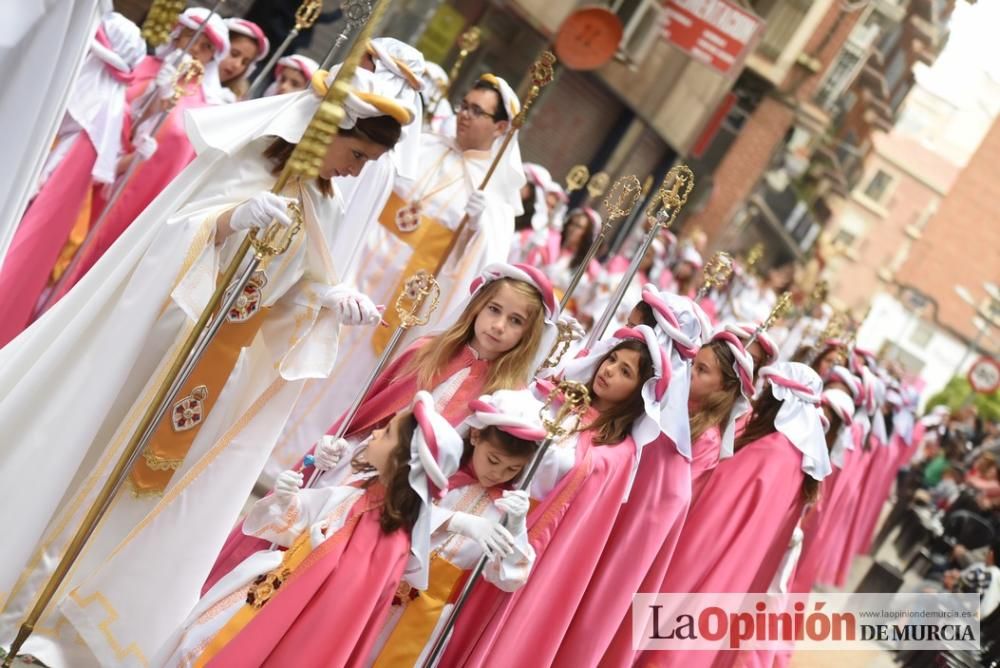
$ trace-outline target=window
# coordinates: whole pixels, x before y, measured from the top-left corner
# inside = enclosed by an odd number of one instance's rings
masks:
[[[840,94],[853,78],[861,61],[861,55],[855,50],[845,46],[838,58],[828,73],[816,96],[816,104],[830,112]]]
[[[762,2],[754,3],[754,7],[758,14],[766,19],[766,26],[758,50],[763,57],[776,61],[791,41],[805,17],[811,5],[811,0],[786,0],[780,3],[774,2]]]
[[[832,244],[836,247],[847,248],[853,247],[857,238],[856,235],[842,228],[840,228],[833,240]]]
[[[621,54],[634,63],[641,63],[660,34],[664,19],[662,7],[660,3],[653,0],[613,0],[610,7],[611,11],[618,15],[624,27],[623,37],[619,48]]]
[[[879,169],[865,187],[864,192],[865,197],[877,203],[882,203],[892,182],[892,177],[883,170]]]

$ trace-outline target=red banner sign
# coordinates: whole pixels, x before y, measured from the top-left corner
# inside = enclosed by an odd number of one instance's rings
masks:
[[[665,14],[664,37],[668,42],[726,75],[733,74],[739,70],[765,24],[764,20],[726,0],[667,0],[664,4]]]

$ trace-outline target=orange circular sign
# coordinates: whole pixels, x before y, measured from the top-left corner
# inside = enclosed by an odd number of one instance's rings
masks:
[[[554,48],[560,64],[572,70],[594,70],[608,62],[614,57],[623,36],[623,26],[617,15],[607,9],[599,7],[587,7],[575,11],[562,23],[555,39]]]

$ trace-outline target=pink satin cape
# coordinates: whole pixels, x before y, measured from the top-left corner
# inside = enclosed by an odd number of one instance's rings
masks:
[[[742,447],[733,457],[721,462],[710,477],[701,495],[691,508],[660,591],[680,593],[730,593],[765,592],[776,574],[802,510],[802,454],[782,433],[774,432]],[[636,665],[647,666],[711,666],[716,659],[726,661],[719,653],[707,651],[643,651]]]
[[[368,396],[362,404],[347,431],[347,437],[367,433],[388,423],[395,414],[408,406],[418,390],[417,374],[407,369],[416,353],[432,339],[423,338],[416,341],[385,369],[376,380]],[[470,374],[441,413],[454,426],[460,424],[470,413],[468,405],[471,400],[479,397],[487,380],[490,365],[488,361],[476,359],[470,348],[466,347],[437,375],[432,379],[432,386],[449,378],[463,368],[470,367]],[[243,534],[241,522],[230,533],[202,589],[203,594],[227,573],[252,554],[267,547],[267,542]],[[341,416],[327,432],[334,434],[345,416]]]
[[[73,145],[46,182],[27,210],[18,227],[0,271],[0,313],[4,314],[0,322],[0,347],[5,345],[29,325],[38,302],[49,281],[54,266],[81,212],[89,189],[92,195],[91,211],[103,207],[102,187],[94,184],[91,174],[98,155],[86,132],[80,132],[73,141]]]
[[[631,438],[614,445],[594,446],[592,432],[583,431],[577,445],[577,464],[545,499],[528,515],[529,538],[538,556],[528,583],[515,593],[508,594],[483,581],[477,584],[457,621],[455,629],[440,666],[528,666],[577,665],[562,650],[572,650],[562,642],[576,610],[590,593],[588,589],[620,509],[635,454],[635,445]],[[587,420],[596,414],[592,411]]]
[[[560,647],[557,664],[569,666],[630,666],[636,654],[632,647],[632,597],[637,592],[656,591],[665,576],[682,529],[691,499],[691,463],[680,454],[671,440],[663,436],[642,449],[639,468],[627,502],[622,505],[593,575]]]
[[[351,667],[364,665],[389,612],[392,598],[397,589],[409,556],[410,536],[401,529],[385,535],[379,524],[385,489],[376,483],[356,502],[342,528],[313,551],[294,572],[292,576],[247,626],[224,647],[208,665],[214,668],[233,666],[334,666]]]

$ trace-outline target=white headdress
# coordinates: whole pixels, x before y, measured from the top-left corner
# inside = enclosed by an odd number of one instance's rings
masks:
[[[831,461],[838,469],[843,467],[844,459],[844,452],[848,450],[854,450],[853,433],[851,428],[853,424],[853,416],[856,409],[852,397],[842,390],[835,388],[822,391],[822,404],[838,415],[842,424],[830,454]]]
[[[145,43],[137,26],[119,13],[110,12],[104,17],[90,45],[90,51],[68,97],[67,112],[86,133],[95,149],[97,156],[91,174],[96,182],[111,183],[115,180],[115,170],[120,151],[123,121],[126,111],[125,88],[131,81],[131,72],[145,56]]]
[[[210,148],[232,155],[254,140],[267,136],[277,136],[291,143],[298,143],[320,104],[322,90],[316,91],[318,72],[312,86],[306,90],[286,95],[261,98],[240,103],[239,107],[205,107],[189,111],[186,115],[186,131],[199,154]],[[352,128],[358,119],[401,112],[411,120],[415,117],[412,109],[407,109],[396,101],[381,97],[377,91],[377,83],[372,73],[358,69],[352,82],[352,91],[344,101],[345,115],[340,127],[346,129]],[[332,81],[336,72],[332,71],[326,78],[327,83]]]
[[[769,383],[773,397],[782,403],[774,420],[775,428],[789,439],[802,454],[802,470],[816,480],[822,481],[832,470],[820,416],[822,381],[814,370],[804,364],[791,362],[780,362],[762,368],[759,373],[760,377]]]
[[[468,428],[483,429],[491,426],[526,441],[543,441],[548,434],[541,421],[542,402],[537,399],[530,390],[498,390],[489,395],[484,395],[469,403],[469,407],[472,412],[460,428]]]
[[[659,292],[651,283],[643,287],[642,300],[650,306],[657,324],[655,331],[660,342],[667,351],[671,368],[671,376],[664,413],[664,428],[667,435],[675,444],[679,452],[687,458],[691,458],[690,416],[688,410],[688,397],[690,390],[691,361],[697,353],[707,319],[702,310],[688,298],[668,292]]]
[[[426,62],[420,51],[397,39],[382,37],[369,41],[369,47],[375,66],[375,76],[379,93],[397,100],[414,111],[416,118],[421,118],[423,113],[423,100],[421,94],[424,87],[423,75],[426,68]],[[421,122],[405,124],[398,144],[391,155],[398,174],[404,179],[415,180],[419,174]]]
[[[653,364],[653,374],[645,382],[641,390],[644,403],[644,414],[633,423],[631,432],[637,449],[637,453],[629,483],[629,491],[636,473],[643,448],[652,443],[662,434],[672,439],[668,429],[673,408],[668,401],[668,389],[672,381],[672,370],[666,349],[660,345],[653,330],[644,324],[633,329],[627,328],[618,329],[613,335],[598,342],[587,355],[568,362],[563,368],[562,376],[566,379],[583,383],[590,383],[599,369],[601,363],[613,349],[626,340],[636,340],[645,344]],[[688,453],[680,453],[690,460],[690,443],[688,443]]]
[[[263,30],[254,22],[241,18],[225,19],[225,23],[230,32],[253,39],[257,44],[257,54],[251,64],[255,64],[263,60],[268,56],[270,49],[270,43]]]
[[[746,351],[740,334],[744,331],[737,326],[728,325],[713,334],[710,341],[721,341],[727,345],[734,357],[734,370],[740,382],[740,393],[730,413],[728,421],[722,430],[720,460],[733,456],[736,426],[739,419],[751,412],[751,400],[754,394],[754,372],[753,357]]]
[[[426,589],[429,573],[432,503],[443,497],[448,488],[448,480],[459,468],[464,449],[464,442],[455,429],[434,409],[434,401],[429,393],[422,391],[415,396],[413,411],[417,424],[410,446],[409,479],[410,486],[420,497],[422,502],[420,511],[411,533],[411,559],[407,569],[407,579],[419,589]]]

